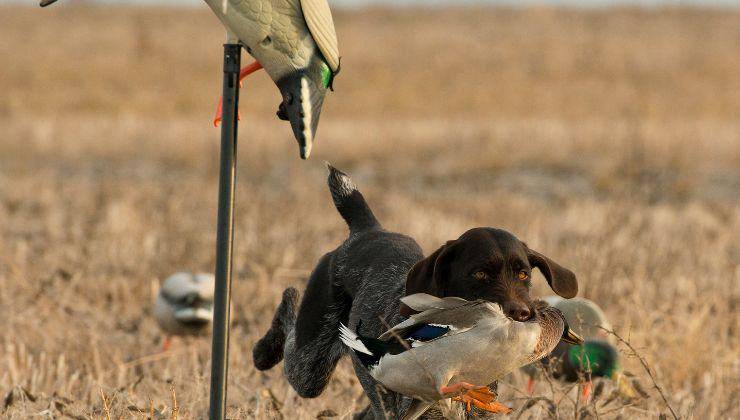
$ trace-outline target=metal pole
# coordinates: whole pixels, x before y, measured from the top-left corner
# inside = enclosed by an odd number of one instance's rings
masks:
[[[221,144],[216,251],[214,309],[212,345],[210,401],[209,420],[223,420],[225,416],[227,389],[230,312],[230,292],[232,273],[232,261],[236,162],[237,128],[237,111],[239,92],[239,78],[241,49],[240,44],[224,44],[224,66]]]

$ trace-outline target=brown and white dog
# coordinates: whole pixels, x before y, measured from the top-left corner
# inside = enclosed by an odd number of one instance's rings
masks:
[[[271,328],[253,349],[254,365],[261,370],[270,369],[283,359],[286,378],[301,397],[312,398],[321,395],[339,359],[347,352],[338,335],[340,322],[354,330],[362,319],[362,335],[377,336],[413,312],[399,303],[399,298],[407,294],[422,292],[441,297],[456,296],[470,300],[483,299],[500,304],[508,316],[515,320],[525,321],[534,315],[534,304],[529,295],[531,272],[535,267],[541,271],[553,290],[560,296],[568,298],[575,296],[578,288],[575,274],[545,256],[531,249],[508,231],[487,227],[470,229],[455,240],[450,241],[424,259],[420,246],[410,237],[383,229],[359,191],[347,175],[329,166],[328,184],[337,209],[349,226],[350,236],[339,247],[323,256],[312,273],[299,308],[297,289],[289,288],[284,291],[282,301],[275,314]],[[353,360],[356,373],[371,404],[354,418],[402,418],[410,403],[410,399],[383,389],[357,360]]]

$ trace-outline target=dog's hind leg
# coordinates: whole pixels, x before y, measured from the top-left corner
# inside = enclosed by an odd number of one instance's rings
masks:
[[[263,370],[273,367],[284,357],[285,361],[284,370],[288,381],[301,397],[312,398],[320,395],[326,386],[337,363],[346,350],[338,338],[340,322],[347,322],[351,300],[334,281],[333,268],[333,254],[329,253],[322,257],[311,275],[298,312],[295,317],[295,297],[289,288],[284,294],[283,301],[276,312],[271,329],[256,345],[252,354],[256,368]]]
[[[305,398],[317,397],[323,392],[338,361],[346,352],[346,348],[338,337],[340,324],[347,321],[352,302],[335,277],[335,253],[328,253],[321,259],[312,273],[300,306],[294,330],[289,333],[285,347],[285,373],[288,380],[299,395]]]
[[[272,321],[271,327],[262,339],[258,341],[253,349],[253,360],[255,367],[259,370],[267,370],[278,364],[283,358],[284,352],[284,348],[288,332],[294,329],[296,317],[296,308],[298,304],[298,291],[294,288],[290,287],[284,291],[281,303],[276,311]]]

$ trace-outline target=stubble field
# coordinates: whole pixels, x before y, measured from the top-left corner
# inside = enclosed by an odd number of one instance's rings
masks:
[[[284,287],[302,287],[317,258],[344,238],[347,232],[326,191],[324,159],[351,174],[387,228],[414,236],[428,253],[473,226],[501,226],[578,274],[582,295],[601,303],[614,325],[646,361],[660,393],[632,351],[621,345],[624,364],[648,395],[632,401],[609,400],[608,390],[581,413],[606,418],[655,418],[659,415],[726,419],[740,417],[739,383],[740,205],[740,11],[685,9],[625,9],[584,11],[557,9],[471,9],[374,9],[335,12],[343,67],[324,109],[313,157],[301,162],[288,125],[274,118],[280,96],[264,73],[248,79],[242,91],[236,223],[234,305],[229,397],[229,418],[316,418],[318,414],[346,417],[366,404],[348,361],[343,360],[324,394],[313,400],[300,400],[281,376],[281,367],[262,374],[251,366],[251,346],[266,329]],[[8,418],[204,418],[207,413],[210,339],[177,340],[168,353],[161,353],[162,336],[150,314],[156,284],[173,271],[213,269],[219,131],[209,125],[220,89],[222,29],[208,10],[82,6],[62,2],[49,9],[0,6],[0,317],[3,321],[0,356],[0,416]],[[548,417],[553,404],[558,416],[574,418],[574,389],[542,382],[531,403],[523,393],[524,379],[518,374],[500,383],[501,401],[515,408],[511,418]],[[533,295],[549,294],[544,280],[537,274]]]

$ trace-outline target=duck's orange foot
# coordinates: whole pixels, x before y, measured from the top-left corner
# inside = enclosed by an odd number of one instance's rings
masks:
[[[242,80],[252,73],[262,68],[261,64],[256,61],[245,67],[240,70],[239,78],[240,88]],[[218,104],[216,114],[213,120],[214,127],[217,127],[222,121],[222,117],[223,97],[220,97]],[[237,109],[237,119],[240,120],[240,114]]]
[[[498,414],[505,414],[510,413],[512,409],[500,403],[493,401],[485,403],[471,397],[467,393],[460,396],[454,397],[451,400],[456,401],[466,404],[466,411],[470,412],[473,406],[482,410]]]
[[[494,413],[509,413],[511,409],[495,401],[496,395],[486,386],[476,386],[465,382],[461,382],[453,385],[441,388],[440,391],[443,395],[458,393],[463,390],[465,391],[460,395],[453,396],[452,400],[465,404],[468,412],[475,406],[480,409]]]

